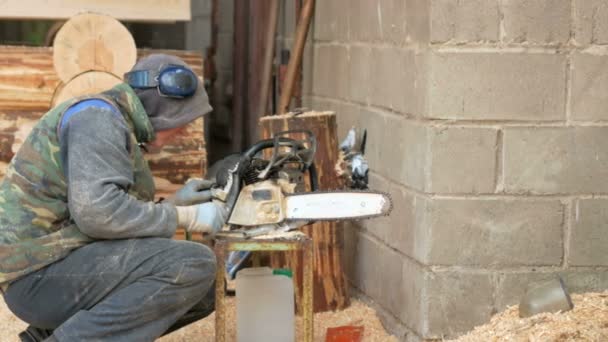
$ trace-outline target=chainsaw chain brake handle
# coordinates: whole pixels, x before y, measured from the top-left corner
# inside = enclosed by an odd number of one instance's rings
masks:
[[[259,180],[261,181],[267,178],[271,169],[287,164],[300,164],[302,171],[309,171],[310,182],[312,191],[318,190],[318,177],[314,161],[314,157],[317,147],[317,142],[313,133],[306,130],[294,130],[281,132],[274,134],[273,138],[262,140],[253,145],[243,153],[237,163],[228,169],[228,173],[225,185],[211,189],[213,198],[220,200],[226,203],[229,218],[238,198],[241,189],[243,185],[243,178],[250,166],[253,158],[261,158],[261,152],[267,149],[273,149],[268,166],[259,174]],[[293,139],[285,136],[289,134],[302,134],[306,137],[301,140]]]

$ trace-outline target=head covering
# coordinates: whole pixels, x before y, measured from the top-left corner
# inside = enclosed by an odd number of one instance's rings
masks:
[[[199,82],[197,89],[194,95],[184,98],[177,98],[165,97],[160,95],[157,88],[139,89],[133,89],[141,101],[149,117],[151,123],[155,131],[166,130],[182,126],[210,112],[212,108],[202,82]],[[141,59],[135,64],[131,71],[142,70],[158,70],[163,66],[170,64],[179,65],[190,68],[184,61],[175,56],[163,54],[152,54]]]

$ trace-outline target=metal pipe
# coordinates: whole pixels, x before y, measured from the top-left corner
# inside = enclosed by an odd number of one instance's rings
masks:
[[[297,76],[297,71],[301,64],[304,49],[310,24],[314,11],[315,0],[306,0],[303,6],[300,19],[298,24],[292,56],[290,59],[287,69],[284,83],[282,90],[279,107],[278,109],[280,114],[283,114],[287,112],[293,93]]]

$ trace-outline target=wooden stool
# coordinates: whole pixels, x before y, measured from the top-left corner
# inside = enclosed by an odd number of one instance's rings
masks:
[[[229,251],[285,251],[302,250],[304,254],[303,263],[303,288],[301,302],[301,309],[303,320],[304,342],[313,342],[313,257],[312,240],[304,234],[300,232],[290,232],[277,235],[269,235],[257,237],[249,239],[239,238],[230,238],[222,237],[216,239],[215,249],[217,260],[216,287],[216,306],[215,310],[216,316],[215,327],[216,341],[221,342],[226,342],[226,324],[225,287],[225,261]],[[295,286],[297,295],[299,286],[296,282]]]

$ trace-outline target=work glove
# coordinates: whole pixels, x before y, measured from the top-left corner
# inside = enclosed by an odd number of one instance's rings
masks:
[[[212,201],[204,203],[190,206],[176,206],[178,221],[178,226],[184,228],[189,232],[196,232],[207,233],[213,235],[219,231],[226,222],[228,213],[225,204],[219,201]]]
[[[177,206],[189,206],[210,201],[212,197],[210,189],[214,183],[212,181],[195,178],[191,178],[186,183],[186,184],[171,197],[165,200],[165,201],[173,204]]]

